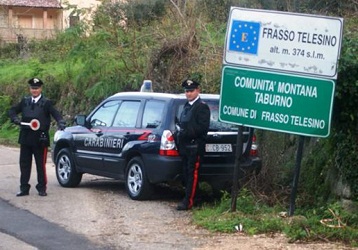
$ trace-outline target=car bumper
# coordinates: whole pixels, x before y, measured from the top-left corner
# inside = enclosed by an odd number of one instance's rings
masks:
[[[146,173],[148,178],[151,183],[159,183],[172,181],[176,181],[181,179],[182,171],[182,162],[180,157],[172,157],[156,155],[155,156],[151,155],[147,156],[143,155],[143,159],[145,166]]]
[[[212,164],[208,162],[204,162],[200,170],[200,180],[205,181],[215,181],[220,180],[225,181],[232,181],[233,179],[234,170],[235,164],[230,163],[230,164],[226,163],[220,164]],[[239,169],[239,179],[244,177],[248,173],[253,173],[258,174],[262,167],[262,162],[260,158],[248,158],[244,162],[240,162]]]
[[[157,156],[148,155],[143,157],[143,159],[145,166],[146,173],[148,178],[151,183],[158,183],[174,181],[178,181],[182,179],[182,162],[180,157],[171,157],[156,155]],[[204,181],[213,182],[220,180],[221,181],[233,181],[234,164],[230,163],[226,163],[220,164],[217,163],[213,164],[209,162],[204,162],[201,167],[199,171],[200,175],[200,181]],[[260,158],[250,158],[240,163],[239,179],[245,177],[245,173],[250,173],[255,172],[257,175],[260,171],[262,166],[262,162]]]

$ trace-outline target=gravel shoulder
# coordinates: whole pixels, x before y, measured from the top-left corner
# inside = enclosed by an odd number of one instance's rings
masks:
[[[160,195],[149,201],[133,201],[126,195],[124,184],[114,180],[95,176],[85,175],[79,187],[70,189],[60,187],[56,179],[54,166],[49,157],[47,166],[48,182],[48,197],[39,197],[34,188],[30,189],[30,195],[25,197],[16,197],[15,195],[18,190],[19,180],[18,158],[19,154],[19,149],[0,146],[0,151],[2,158],[0,165],[1,172],[0,197],[16,207],[29,211],[38,216],[63,227],[70,232],[81,234],[93,242],[101,245],[105,249],[151,249],[155,250],[168,249],[194,249],[198,250],[237,249],[354,249],[339,245],[328,243],[306,244],[292,244],[282,235],[267,236],[263,235],[249,237],[241,233],[229,234],[212,233],[193,224],[191,211],[176,211],[175,207],[180,198],[178,194],[164,188],[160,190]],[[30,182],[33,188],[36,184],[36,172],[34,166]]]

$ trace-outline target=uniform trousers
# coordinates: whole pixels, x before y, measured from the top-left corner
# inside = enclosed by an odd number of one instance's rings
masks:
[[[202,157],[198,153],[198,146],[194,144],[195,145],[187,145],[186,148],[185,153],[182,157],[183,163],[183,176],[185,188],[185,196],[183,201],[189,210],[194,204],[194,199],[196,195],[197,191],[199,187],[199,170],[201,165],[201,161]]]
[[[36,146],[30,145],[21,144],[20,149],[20,169],[21,173],[20,180],[20,191],[29,191],[30,187],[29,183],[31,174],[32,164],[32,154],[35,160],[37,172],[37,178],[38,184],[37,182],[36,188],[39,192],[42,191],[46,191],[47,180],[46,169],[47,152],[48,148],[43,146],[37,145]]]

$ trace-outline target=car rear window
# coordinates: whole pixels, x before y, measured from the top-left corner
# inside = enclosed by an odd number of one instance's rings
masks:
[[[142,122],[142,128],[157,128],[162,122],[162,115],[164,110],[165,104],[166,103],[162,101],[152,100],[148,100],[145,105]]]
[[[238,129],[237,125],[226,123],[219,121],[219,103],[218,101],[206,100],[205,101],[208,105],[210,109],[211,115],[210,120],[210,124],[209,131],[237,131]]]

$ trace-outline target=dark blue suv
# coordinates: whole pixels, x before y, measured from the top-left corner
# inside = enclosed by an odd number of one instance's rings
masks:
[[[181,161],[174,138],[175,125],[186,101],[185,95],[175,94],[144,92],[122,92],[109,97],[97,106],[88,116],[78,114],[75,119],[76,126],[68,127],[63,131],[57,131],[54,137],[54,142],[52,146],[52,159],[56,167],[56,174],[59,184],[64,187],[75,187],[81,182],[82,174],[84,173],[113,178],[125,181],[128,195],[135,200],[141,200],[150,198],[154,184],[181,181],[182,168]],[[211,123],[206,146],[206,152],[200,172],[200,181],[204,181],[212,185],[214,189],[221,189],[226,183],[232,183],[238,127],[234,125],[218,121],[219,95],[205,94],[200,94],[201,98],[209,105],[211,112]],[[243,154],[240,167],[245,171],[254,171],[258,172],[261,168],[261,161],[257,154],[257,145],[252,128],[245,128],[243,143]]]

